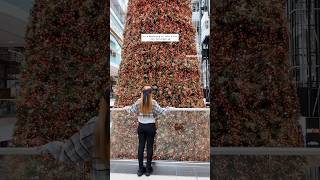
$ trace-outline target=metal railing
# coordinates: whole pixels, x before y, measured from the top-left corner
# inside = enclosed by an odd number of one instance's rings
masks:
[[[22,147],[1,147],[0,150],[0,155],[39,155],[41,154],[41,150],[40,147],[32,147],[28,148]]]
[[[56,160],[50,159],[42,153],[42,147],[41,146],[37,147],[0,147],[0,173],[1,179],[74,179],[89,180],[89,174],[87,173],[87,169],[84,164],[76,163],[78,164],[72,164],[60,162]]]
[[[250,179],[295,179],[316,180],[320,180],[320,148],[287,147],[215,147],[211,147],[211,174],[214,178],[218,177],[218,179],[222,176],[230,176],[232,179],[245,172],[255,172],[244,175]],[[224,167],[230,167],[228,168],[222,168]]]
[[[290,148],[270,147],[211,147],[211,156],[220,155],[273,155],[294,156],[320,156],[320,148],[312,148],[294,147]]]

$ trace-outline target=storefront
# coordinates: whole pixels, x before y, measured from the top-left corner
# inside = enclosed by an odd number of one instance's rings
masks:
[[[18,94],[20,88],[18,80],[20,71],[20,64],[23,57],[22,53],[23,49],[24,48],[9,48],[1,47],[0,50],[0,116],[2,116],[15,113],[15,100]]]

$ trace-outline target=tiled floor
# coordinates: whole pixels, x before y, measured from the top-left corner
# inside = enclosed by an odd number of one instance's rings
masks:
[[[110,178],[110,180],[148,180],[146,179],[151,180],[208,180],[211,178],[207,177],[197,177],[191,176],[193,177],[185,176],[174,176],[156,175],[152,175],[148,177],[143,175],[144,176],[139,177],[135,174],[127,174],[115,173],[111,173]]]
[[[141,180],[145,179],[160,180],[209,180],[210,172],[209,168],[210,164],[208,163],[185,162],[165,161],[157,161],[153,162],[153,167],[154,171],[152,175],[148,177],[144,175],[139,178],[136,174],[138,164],[137,160],[112,160],[111,163],[111,180],[120,180],[125,179],[136,180],[134,179]]]

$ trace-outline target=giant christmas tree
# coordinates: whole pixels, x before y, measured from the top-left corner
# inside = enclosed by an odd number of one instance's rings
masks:
[[[131,104],[140,97],[141,89],[146,85],[152,85],[157,86],[158,90],[154,97],[162,106],[186,107],[203,107],[203,97],[200,85],[200,79],[195,40],[195,30],[193,27],[191,19],[192,15],[191,6],[191,0],[179,0],[175,1],[167,0],[162,1],[154,0],[129,0],[124,36],[124,41],[122,57],[119,74],[119,81],[117,85],[117,98],[115,104],[119,107],[125,106]],[[141,42],[140,38],[142,34],[179,34],[180,37],[179,42]]]
[[[212,93],[211,100],[211,146],[233,146],[296,147],[303,146],[303,139],[300,127],[298,123],[298,109],[296,88],[290,75],[290,68],[288,58],[288,32],[285,8],[286,4],[285,0],[268,1],[230,0],[226,1],[216,0],[212,3],[211,46],[211,86]],[[216,179],[228,176],[233,179],[301,179],[302,160],[295,157],[279,157],[255,156],[225,157],[212,156],[213,167],[212,171]]]
[[[107,1],[101,0],[59,0],[55,1],[49,0],[35,0],[33,8],[31,12],[31,18],[27,28],[26,37],[26,57],[22,67],[21,84],[21,90],[17,105],[18,117],[18,121],[15,135],[17,144],[24,145],[39,145],[54,140],[60,140],[68,138],[92,117],[97,115],[97,110],[99,98],[99,93],[107,89],[109,76],[107,63],[108,51],[108,9],[106,5]]]

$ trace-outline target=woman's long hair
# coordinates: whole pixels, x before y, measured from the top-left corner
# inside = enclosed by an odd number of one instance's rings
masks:
[[[150,86],[145,86],[141,94],[142,103],[140,105],[140,112],[143,114],[150,114],[152,111],[152,90]]]
[[[96,157],[101,159],[105,161],[108,161],[110,157],[110,149],[109,151],[110,143],[110,128],[107,127],[107,120],[108,116],[107,111],[107,105],[106,101],[104,97],[103,96],[100,100],[99,109],[99,113],[96,125],[95,134],[95,143],[96,147],[95,151]]]

